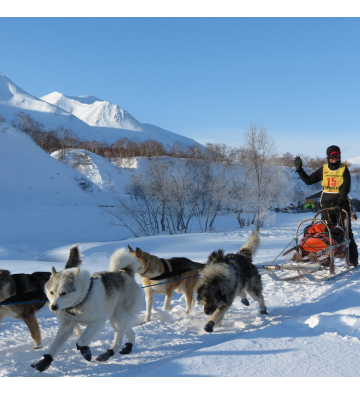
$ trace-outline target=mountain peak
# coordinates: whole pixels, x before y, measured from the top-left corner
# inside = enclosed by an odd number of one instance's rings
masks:
[[[56,92],[52,93],[41,98],[41,99],[59,107],[74,115],[91,126],[95,126],[107,128],[124,129],[132,131],[143,132],[143,125],[138,121],[129,113],[119,106],[106,101],[101,100],[94,96],[88,96],[84,95],[80,96],[69,96]]]

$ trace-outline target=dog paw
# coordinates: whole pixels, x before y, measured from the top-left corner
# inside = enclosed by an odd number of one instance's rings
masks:
[[[104,353],[102,354],[97,357],[96,356],[96,360],[100,362],[104,362],[108,360],[108,359],[114,355],[114,354],[113,350],[109,349]]]
[[[49,368],[49,367],[53,361],[53,359],[50,354],[45,354],[41,360],[35,363],[31,364],[31,367],[39,371],[40,372],[42,372]]]
[[[213,332],[213,328],[215,324],[215,322],[214,321],[210,321],[204,326],[204,330],[207,332]]]
[[[268,315],[268,313],[266,307],[264,307],[260,309],[260,314]]]
[[[120,354],[124,354],[123,355],[131,353],[133,345],[132,343],[125,343],[125,348],[123,348],[120,352]]]
[[[82,355],[87,361],[91,361],[91,357],[92,357],[91,353],[91,349],[87,346],[80,346],[76,343],[77,350],[81,350],[80,351]]]
[[[246,298],[242,299],[241,298],[241,303],[246,306],[250,306],[248,305],[250,304],[248,299]]]
[[[37,350],[42,348],[42,344],[40,343],[36,345],[34,345],[33,350]]]

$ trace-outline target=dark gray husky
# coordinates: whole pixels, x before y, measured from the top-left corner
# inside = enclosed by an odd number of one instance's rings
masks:
[[[224,316],[231,306],[236,296],[240,296],[243,304],[248,306],[249,302],[246,296],[247,292],[255,301],[259,302],[260,314],[267,314],[266,308],[262,291],[262,284],[260,275],[257,269],[252,263],[252,257],[256,252],[260,244],[260,240],[258,232],[254,231],[239,252],[234,254],[230,253],[225,255],[224,251],[220,249],[210,254],[197,286],[197,291],[198,295],[197,300],[199,304],[204,305],[204,313],[211,316],[204,328],[206,332],[212,332],[215,325],[220,326]]]

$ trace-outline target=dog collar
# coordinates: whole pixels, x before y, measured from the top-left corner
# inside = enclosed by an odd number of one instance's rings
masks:
[[[141,276],[144,276],[150,268],[151,264],[151,260],[150,260],[148,268],[146,269],[144,273],[141,274]]]
[[[73,306],[69,308],[63,309],[69,314],[75,316],[75,313],[70,312],[69,310],[74,308],[80,305],[85,301],[89,294],[92,288],[93,282],[93,277],[91,277],[91,279],[88,291],[86,295],[82,301],[74,306]]]

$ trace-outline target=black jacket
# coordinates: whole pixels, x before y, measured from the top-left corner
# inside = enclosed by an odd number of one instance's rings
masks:
[[[351,178],[350,173],[348,168],[346,166],[343,176],[344,180],[342,185],[340,189],[340,193],[323,193],[321,197],[321,207],[329,207],[337,205],[344,208],[348,204],[348,200],[347,196],[350,191],[351,183]],[[306,185],[311,185],[316,183],[322,181],[323,177],[323,167],[322,167],[308,176],[303,169],[297,170],[297,172],[302,180]]]

